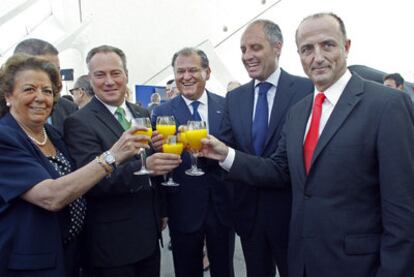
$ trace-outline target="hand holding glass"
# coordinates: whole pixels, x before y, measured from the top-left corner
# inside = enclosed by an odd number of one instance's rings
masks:
[[[135,132],[134,134],[137,135],[145,135],[150,137],[151,139],[152,133],[152,128],[150,119],[147,117],[143,117],[139,118],[134,118],[131,123],[135,126],[140,127],[144,127],[148,129],[146,131],[140,130]],[[146,157],[145,148],[140,148],[139,151],[141,162],[141,169],[138,171],[134,172],[135,175],[143,175],[150,174],[153,172],[146,168]],[[143,141],[144,144],[148,144],[148,141]]]

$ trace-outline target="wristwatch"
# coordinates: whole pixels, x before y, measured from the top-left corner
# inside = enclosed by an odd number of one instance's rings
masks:
[[[113,170],[116,168],[116,162],[115,157],[109,152],[111,151],[107,151],[103,153],[103,158],[106,163],[111,166]]]

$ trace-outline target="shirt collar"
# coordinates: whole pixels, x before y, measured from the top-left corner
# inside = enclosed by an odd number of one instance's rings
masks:
[[[324,92],[326,98],[331,104],[335,106],[352,76],[349,70],[347,69],[345,73],[332,85],[327,89]],[[319,93],[315,86],[314,97]]]
[[[281,72],[281,71],[280,67],[276,67],[278,68],[263,82],[268,82],[272,84],[273,86],[277,87],[277,83],[278,84]],[[255,87],[260,83],[264,81],[260,81],[256,79],[255,80],[255,84],[254,82]]]
[[[200,98],[198,99],[197,100],[199,101],[201,105],[207,105],[207,93],[205,89],[204,91]],[[180,96],[182,97],[185,102],[187,106],[190,106],[192,102],[196,101],[196,100],[192,100],[188,99],[181,94]]]
[[[118,107],[122,107],[126,112],[127,110],[126,101],[124,100],[120,106],[116,106],[110,105],[102,101],[100,98],[95,95],[95,96],[113,115],[115,114],[116,110]]]

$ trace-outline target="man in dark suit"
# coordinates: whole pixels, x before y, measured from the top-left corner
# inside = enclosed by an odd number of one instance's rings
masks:
[[[94,276],[159,276],[160,266],[160,254],[158,242],[160,235],[160,216],[157,186],[150,179],[148,175],[134,175],[141,165],[139,159],[133,159],[120,166],[116,166],[116,162],[108,153],[105,160],[114,166],[114,170],[111,176],[102,181],[86,195],[88,202],[88,208],[86,229],[87,247],[90,265]],[[133,117],[150,117],[147,110],[131,103],[125,101],[126,86],[128,78],[126,64],[126,58],[123,51],[115,47],[103,45],[92,49],[87,56],[87,62],[91,84],[96,96],[84,107],[65,121],[65,138],[72,156],[79,167],[96,158],[97,154],[113,144],[129,126]],[[147,167],[157,175],[164,174],[178,166],[180,159],[179,155],[157,153],[147,158]]]
[[[256,20],[247,27],[243,34],[241,39],[242,61],[249,75],[253,80],[235,89],[227,94],[220,138],[227,144],[243,152],[268,158],[276,149],[287,112],[292,105],[313,92],[313,86],[311,80],[291,75],[279,67],[278,62],[282,48],[283,40],[282,34],[278,25],[268,20]],[[241,240],[248,276],[275,276],[276,264],[281,277],[287,276],[287,256],[288,226],[290,218],[291,202],[291,191],[289,187],[275,189],[251,187],[239,182],[235,182],[233,204],[235,229]],[[259,87],[262,82],[271,84],[266,96],[268,112],[264,119],[264,123],[268,131],[262,135],[257,135],[254,128],[260,124],[260,117],[254,113],[260,112],[258,108],[260,104]],[[255,146],[258,142],[260,151],[256,151]]]
[[[18,53],[22,53],[30,55],[37,56],[43,58],[47,60],[56,66],[59,71],[60,69],[60,63],[58,55],[59,53],[57,49],[53,45],[46,41],[34,38],[30,38],[22,41],[15,47],[14,54]],[[62,135],[63,131],[63,123],[66,118],[71,114],[77,111],[77,106],[69,100],[60,97],[57,102],[54,106],[53,111],[50,117],[49,116],[48,123],[52,124]]]
[[[175,272],[176,276],[203,276],[203,247],[205,238],[207,245],[211,276],[233,276],[234,231],[232,231],[229,211],[230,191],[212,172],[220,169],[217,164],[207,160],[199,162],[199,166],[205,171],[205,175],[194,177],[185,174],[185,170],[190,168],[190,158],[188,153],[183,153],[183,162],[178,169],[174,171],[174,180],[179,183],[178,187],[168,188],[167,192],[168,222],[171,238]],[[154,108],[152,117],[154,125],[158,116],[173,115],[176,121],[176,125],[186,125],[188,120],[195,120],[198,114],[207,124],[209,133],[217,135],[219,130],[224,104],[224,98],[206,90],[205,85],[210,76],[209,60],[203,51],[192,48],[185,48],[174,54],[172,61],[177,87],[180,95],[163,104]]]
[[[291,181],[293,198],[290,229],[288,265],[290,277],[311,277],[328,276],[345,277],[388,276],[414,276],[414,242],[412,238],[414,231],[414,149],[412,145],[414,138],[414,116],[409,97],[404,94],[398,94],[386,87],[363,79],[346,68],[346,60],[350,47],[350,41],[347,37],[343,21],[333,13],[320,13],[305,18],[297,28],[296,41],[303,68],[316,87],[315,94],[297,103],[289,112],[277,151],[269,159],[262,159],[228,148],[214,138],[205,141],[204,154],[223,161],[222,167],[230,168],[229,178],[253,186],[285,187]]]

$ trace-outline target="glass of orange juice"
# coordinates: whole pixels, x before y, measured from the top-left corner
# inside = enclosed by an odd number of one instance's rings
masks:
[[[138,135],[145,135],[151,138],[152,136],[152,128],[150,118],[146,117],[141,117],[137,118],[134,118],[132,121],[133,126],[142,127],[148,128],[144,131],[145,130],[142,130],[137,131],[133,134]],[[141,168],[139,171],[135,171],[134,174],[137,175],[143,175],[150,174],[153,172],[146,168],[146,157],[145,148],[140,148],[139,152],[141,161]],[[144,141],[142,142],[148,144],[148,141]]]
[[[166,153],[170,153],[180,155],[182,154],[184,146],[183,143],[182,143],[177,140],[177,136],[173,135],[169,135],[162,146],[163,152]],[[173,178],[173,173],[171,172],[167,181],[160,183],[165,186],[179,186],[179,184],[174,181]]]
[[[202,146],[201,139],[207,137],[208,131],[207,133],[206,122],[204,121],[188,121],[187,127],[187,131],[185,133],[185,137],[188,147],[190,151],[191,163],[191,168],[185,171],[186,174],[192,176],[200,176],[205,174],[204,171],[197,166],[197,158],[191,154],[200,151]]]
[[[156,124],[156,128],[157,132],[163,136],[164,141],[171,135],[175,135],[176,131],[176,125],[175,121],[174,116],[158,116],[157,119]]]

